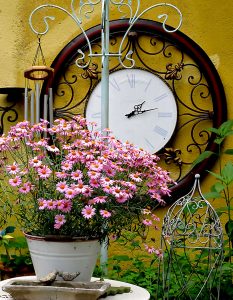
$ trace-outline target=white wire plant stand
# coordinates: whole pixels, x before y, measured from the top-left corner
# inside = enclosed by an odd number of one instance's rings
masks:
[[[200,175],[196,173],[193,187],[189,193],[179,199],[169,208],[167,213],[164,218],[163,223],[161,241],[161,246],[164,251],[164,257],[161,261],[159,271],[158,292],[157,299],[178,299],[180,300],[193,299],[207,300],[220,299],[220,283],[223,258],[223,233],[220,221],[218,216],[211,204],[205,199],[201,191],[199,179]]]

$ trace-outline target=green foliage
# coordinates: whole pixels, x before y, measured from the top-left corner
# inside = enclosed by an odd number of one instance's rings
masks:
[[[15,237],[7,233],[14,233],[16,227],[8,226],[0,231],[0,245],[3,249],[0,255],[0,279],[4,279],[8,277],[13,277],[19,275],[23,275],[28,272],[33,273],[33,268],[32,263],[25,238],[20,236]]]
[[[231,157],[223,166],[223,154],[231,156],[233,153],[233,149],[226,149],[224,152],[222,149],[222,145],[226,138],[233,135],[233,120],[228,120],[221,125],[218,129],[214,128],[211,128],[208,130],[216,135],[214,141],[218,146],[218,153],[210,153],[210,151],[206,151],[200,155],[194,163],[194,165],[198,164],[211,155],[216,155],[218,158],[219,167],[217,172],[208,171],[215,179],[215,183],[211,186],[210,192],[204,195],[208,199],[217,199],[225,202],[226,205],[215,210],[220,218],[223,215],[228,218],[225,224],[225,228],[224,255],[224,261],[222,269],[221,282],[222,288],[222,293],[221,295],[222,299],[232,299],[233,295],[233,266],[232,262],[233,258],[233,219],[232,215],[233,205],[232,207],[233,191],[232,187],[233,179],[233,163]]]
[[[150,300],[155,300],[157,292],[158,272],[158,260],[153,258],[148,255],[137,255],[134,257],[126,255],[116,255],[109,258],[108,265],[108,272],[107,277],[111,279],[116,280],[122,281],[137,285],[147,289],[151,296]],[[102,277],[101,267],[97,266],[93,275],[97,277]]]

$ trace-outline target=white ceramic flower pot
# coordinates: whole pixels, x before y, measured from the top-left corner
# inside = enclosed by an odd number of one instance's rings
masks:
[[[33,236],[25,234],[27,241],[33,264],[37,278],[38,279],[44,278],[46,276],[50,273],[57,271],[58,273],[57,278],[60,280],[64,279],[61,275],[69,273],[71,276],[80,273],[74,280],[75,281],[85,282],[90,280],[96,264],[97,258],[100,252],[100,244],[98,240],[85,240],[63,241],[56,241],[46,240],[42,237]]]

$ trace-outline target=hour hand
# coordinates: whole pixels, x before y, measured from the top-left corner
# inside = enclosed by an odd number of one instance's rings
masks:
[[[124,115],[129,118],[135,115],[135,111],[133,111],[127,114]]]

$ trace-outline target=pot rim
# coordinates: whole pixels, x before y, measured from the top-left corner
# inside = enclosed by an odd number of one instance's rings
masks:
[[[27,239],[32,240],[38,240],[42,241],[42,240],[46,241],[63,242],[73,242],[77,241],[82,242],[97,241],[100,239],[97,237],[75,237],[60,235],[51,235],[39,236],[24,232],[23,233],[24,235]]]

